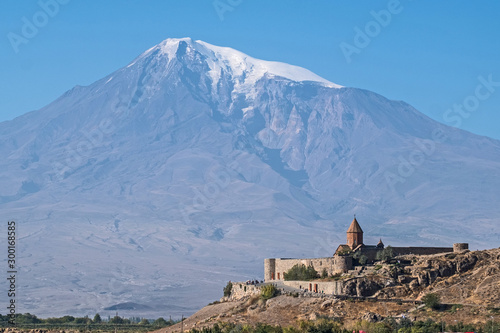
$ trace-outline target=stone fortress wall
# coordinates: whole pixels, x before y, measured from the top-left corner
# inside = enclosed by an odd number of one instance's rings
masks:
[[[454,247],[392,247],[393,250],[395,255],[407,255],[411,254],[418,255],[428,255],[444,253],[449,253],[454,251]]]
[[[266,282],[276,280],[284,281],[284,273],[290,270],[294,265],[305,265],[306,267],[311,266],[321,275],[324,269],[329,276],[339,273],[344,273],[353,268],[352,261],[352,257],[348,256],[331,256],[333,257],[303,259],[281,258],[275,258],[265,259],[264,272],[264,277]]]
[[[260,295],[261,291],[260,286],[247,284],[244,282],[233,282],[232,285],[231,294],[229,298],[229,300],[235,300],[240,299],[247,296]]]
[[[326,294],[335,295],[342,295],[342,290],[344,283],[343,281],[328,281],[324,282],[320,281],[283,281],[284,285],[298,289],[307,290],[311,292]]]
[[[406,255],[430,255],[444,253],[454,252],[454,247],[391,247],[395,256]],[[371,248],[362,248],[361,253],[366,256],[369,262],[375,262],[377,253],[382,250],[377,248],[373,247]]]
[[[342,295],[342,289],[345,281],[330,281],[326,282],[318,281],[281,281],[283,285],[309,292],[316,293],[334,295]],[[246,297],[261,296],[261,288],[263,284],[252,285],[245,282],[233,282],[233,284],[230,296],[221,298],[221,302],[231,300],[239,300]]]

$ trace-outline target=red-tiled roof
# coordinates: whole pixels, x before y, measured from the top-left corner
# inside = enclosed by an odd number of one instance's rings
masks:
[[[335,254],[337,254],[341,252],[347,252],[351,251],[351,247],[349,245],[345,244],[340,244],[335,252]]]
[[[363,231],[360,226],[355,217],[347,231],[347,233],[363,233]]]

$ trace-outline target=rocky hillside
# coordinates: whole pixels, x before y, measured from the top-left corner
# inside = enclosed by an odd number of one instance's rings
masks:
[[[449,323],[460,321],[468,323],[484,323],[492,318],[500,320],[500,248],[490,250],[427,256],[407,256],[398,258],[391,264],[377,265],[356,277],[346,277],[344,289],[345,297],[336,297],[328,295],[301,293],[293,295],[281,295],[265,301],[257,296],[249,296],[236,300],[212,304],[205,307],[183,322],[183,329],[199,328],[211,326],[218,321],[247,324],[267,323],[272,325],[295,326],[301,320],[314,320],[318,318],[330,318],[349,324],[363,320],[374,322],[388,317],[399,318],[404,316],[412,320],[424,320],[428,318]],[[418,301],[426,294],[431,292],[439,294],[443,303],[442,310],[428,310]],[[181,323],[162,330],[160,332],[181,332]]]
[[[406,256],[399,262],[410,261],[411,265],[391,265],[382,268],[380,273],[391,278],[386,282],[390,285],[382,289],[374,295],[383,298],[393,298],[418,299],[430,292],[439,294],[443,302],[457,304],[473,304],[491,306],[500,306],[500,248],[489,250],[429,256]]]

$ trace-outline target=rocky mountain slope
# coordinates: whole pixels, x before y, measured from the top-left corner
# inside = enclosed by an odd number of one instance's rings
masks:
[[[18,255],[24,283],[18,310],[43,316],[92,315],[120,303],[133,302],[154,310],[147,313],[129,313],[149,317],[188,314],[217,297],[223,281],[262,278],[262,260],[266,257],[300,257],[329,256],[344,239],[344,231],[355,212],[363,224],[368,245],[382,236],[387,245],[435,245],[469,242],[473,248],[486,248],[499,241],[500,142],[436,123],[404,102],[389,100],[373,92],[340,86],[297,66],[255,59],[235,50],[184,38],[168,39],[143,53],[127,66],[86,87],[76,86],[46,107],[0,124],[0,207],[4,220],[17,220],[19,227]]]

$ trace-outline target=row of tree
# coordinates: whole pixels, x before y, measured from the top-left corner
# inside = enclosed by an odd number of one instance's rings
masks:
[[[117,315],[104,321],[98,313],[92,319],[87,316],[83,317],[76,317],[68,315],[61,317],[54,317],[43,319],[29,313],[24,314],[16,314],[16,325],[20,326],[27,325],[67,325],[78,326],[106,324],[123,325],[131,325],[150,326],[156,328],[162,328],[173,324],[176,322],[170,319],[168,321],[161,317],[155,320],[153,320],[142,318],[123,318]],[[8,326],[9,317],[6,315],[4,316],[0,314],[0,325],[4,326]]]

